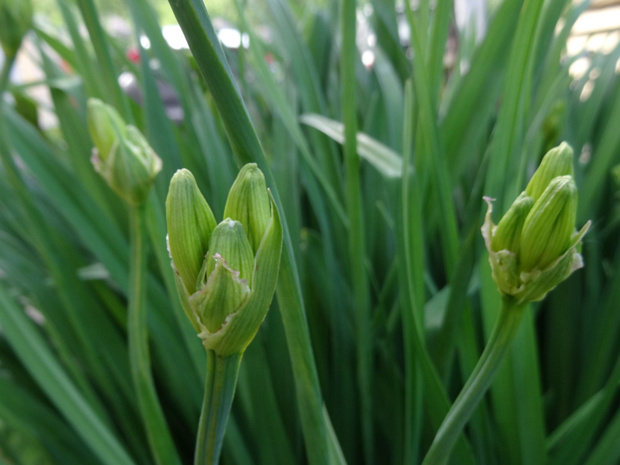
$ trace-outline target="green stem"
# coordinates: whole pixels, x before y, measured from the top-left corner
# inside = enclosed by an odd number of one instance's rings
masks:
[[[516,333],[526,305],[518,305],[512,298],[503,297],[499,316],[485,349],[471,375],[443,421],[424,460],[422,465],[444,465],[448,461],[452,448],[462,430],[489,387],[507,352]]]
[[[0,97],[2,97],[4,92],[8,89],[9,81],[10,70],[11,70],[16,57],[15,53],[14,55],[10,56],[5,56],[5,60],[0,73]]]
[[[196,443],[194,465],[218,465],[223,442],[224,435],[236,387],[242,354],[236,354],[223,358],[211,350],[207,350],[207,371],[204,397]]]
[[[131,250],[130,275],[130,288],[128,315],[128,347],[132,377],[138,400],[138,404],[144,423],[150,447],[156,463],[162,465],[182,465],[178,455],[157,396],[151,372],[150,356],[149,352],[146,307],[146,264],[147,258],[146,243],[144,231],[144,206],[131,207],[130,216]]]
[[[365,249],[364,224],[360,176],[360,162],[357,150],[357,126],[355,86],[350,84],[355,82],[355,66],[357,58],[356,39],[356,0],[343,0],[341,8],[342,44],[341,66],[342,72],[342,107],[344,126],[344,151],[346,171],[346,195],[349,224],[348,234],[349,244],[349,262],[351,267],[352,285],[355,297],[357,366],[357,376],[360,392],[361,422],[365,463],[374,463],[372,410],[372,382],[373,378],[372,341],[368,283],[365,264],[366,253]]]

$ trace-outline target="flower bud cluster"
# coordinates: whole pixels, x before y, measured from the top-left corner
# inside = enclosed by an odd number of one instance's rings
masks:
[[[243,352],[254,337],[267,312],[275,290],[279,267],[282,244],[282,230],[278,211],[266,186],[264,175],[255,164],[247,164],[241,170],[229,193],[224,212],[225,219],[217,224],[211,209],[201,193],[192,174],[187,169],[179,170],[172,178],[166,203],[166,212],[168,228],[168,245],[181,302],[187,316],[207,349],[213,350],[222,357]]]
[[[584,264],[579,252],[581,240],[590,226],[589,221],[579,232],[575,231],[577,204],[577,190],[573,177],[573,152],[569,144],[563,143],[547,153],[525,189],[517,198],[496,226],[491,219],[492,199],[486,198],[488,209],[482,231],[488,251],[493,277],[501,294],[516,298],[519,303],[542,300],[546,294]]]
[[[127,202],[132,205],[139,205],[144,202],[149,193],[155,178],[163,166],[161,160],[150,146],[146,139],[138,129],[130,125],[126,125],[116,110],[97,99],[88,99],[87,118],[90,133],[95,146],[91,160],[95,168],[114,191]]]

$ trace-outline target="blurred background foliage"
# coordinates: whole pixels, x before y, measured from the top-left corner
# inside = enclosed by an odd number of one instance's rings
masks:
[[[270,187],[279,193],[289,255],[271,311],[244,359],[222,458],[224,464],[413,464],[421,461],[445,413],[475,365],[496,315],[499,301],[480,236],[485,194],[496,198],[497,219],[526,182],[545,152],[565,139],[573,147],[580,200],[578,226],[594,221],[582,247],[586,267],[528,311],[511,353],[454,452],[453,464],[617,464],[620,460],[620,186],[620,30],[602,20],[616,17],[617,2],[550,0],[403,2],[380,0],[358,2],[353,16],[342,16],[340,1],[241,0],[205,3],[224,47],[215,64],[235,83],[243,101],[225,102],[206,85],[199,49],[187,50],[166,1],[36,0],[34,20],[9,78],[3,76],[0,134],[0,462],[10,464],[154,464],[130,380],[126,338],[129,254],[128,220],[124,206],[95,173],[89,160],[92,147],[85,120],[86,100],[94,96],[114,106],[128,123],[138,126],[164,162],[148,205],[148,312],[153,374],[173,440],[184,463],[191,463],[204,377],[204,353],[177,301],[166,246],[163,207],[170,176],[182,166],[191,170],[218,219],[239,166],[231,142],[253,136],[234,132],[223,117],[237,107],[247,110],[266,156]]]

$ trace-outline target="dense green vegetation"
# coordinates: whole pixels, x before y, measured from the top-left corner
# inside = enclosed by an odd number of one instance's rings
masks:
[[[274,0],[233,2],[239,29],[249,36],[249,48],[222,49],[201,0],[171,0],[163,18],[176,14],[192,50],[172,50],[164,40],[158,13],[147,0],[126,0],[118,5],[133,25],[133,45],[146,35],[150,44],[134,61],[127,56],[127,41],[107,34],[95,0],[58,1],[54,5],[63,26],[51,28],[37,20],[27,36],[44,76],[41,82],[9,84],[10,49],[0,81],[0,288],[0,464],[161,464],[162,448],[183,463],[192,463],[208,359],[180,304],[166,245],[165,201],[171,177],[180,168],[191,170],[215,217],[222,220],[227,194],[242,165],[253,161],[262,169],[281,215],[284,243],[276,294],[267,317],[244,355],[222,453],[222,464],[421,464],[446,414],[478,362],[502,306],[481,232],[487,206],[482,196],[492,196],[495,224],[525,187],[545,153],[565,140],[574,150],[574,182],[578,191],[577,229],[592,220],[581,250],[585,265],[542,300],[527,305],[514,340],[487,393],[456,442],[450,464],[614,464],[620,462],[620,175],[620,44],[608,53],[584,53],[589,68],[578,78],[568,73],[575,58],[565,54],[570,28],[588,5],[562,0],[507,0],[493,3],[485,36],[478,42],[456,27],[452,2],[420,2],[416,9],[389,0],[313,2]],[[96,98],[116,108],[124,121],[140,129],[163,163],[142,212],[144,285],[136,286],[133,264],[135,215],[92,168],[87,99]],[[145,298],[150,370],[165,423],[154,444],[132,379],[130,302]],[[142,97],[137,102],[121,90],[118,76],[129,71],[135,78]],[[168,85],[181,112],[173,122],[160,90]],[[57,127],[40,127],[38,117],[44,110],[56,115]],[[31,100],[29,88],[48,88],[49,102]]]

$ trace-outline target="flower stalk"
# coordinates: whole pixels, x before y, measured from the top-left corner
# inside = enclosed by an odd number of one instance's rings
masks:
[[[146,264],[148,255],[145,237],[145,206],[131,206],[130,211],[130,248],[131,252],[130,271],[130,278],[127,333],[129,358],[133,384],[137,394],[138,405],[142,415],[150,447],[154,455],[155,463],[162,465],[174,464],[180,465],[181,461],[178,455],[161,406],[156,391],[152,375],[148,339],[146,299]]]
[[[200,191],[192,174],[187,170],[179,170],[172,178],[166,205],[168,232],[168,245],[180,300],[186,314],[207,352],[208,363],[204,399],[195,451],[195,465],[212,465],[218,463],[225,430],[235,390],[240,363],[245,350],[254,337],[266,315],[275,291],[282,248],[282,228],[277,208],[267,188],[264,176],[255,164],[248,164],[242,168],[229,193],[224,211],[225,219],[217,225],[210,208]]]
[[[148,341],[146,298],[146,264],[148,256],[147,243],[145,239],[145,223],[146,211],[144,203],[149,194],[156,176],[161,168],[161,161],[140,132],[134,127],[126,125],[115,109],[95,99],[88,101],[88,127],[95,145],[92,161],[94,166],[111,188],[124,200],[129,210],[130,240],[130,280],[127,317],[128,349],[132,379],[149,444],[156,465],[180,465],[181,461],[179,457],[158,398],[152,374]]]
[[[525,309],[530,302],[542,300],[549,292],[583,265],[580,249],[581,240],[589,227],[590,221],[578,232],[574,231],[577,206],[577,189],[573,179],[572,150],[565,142],[547,153],[525,189],[517,198],[496,226],[491,219],[492,199],[486,198],[488,209],[482,231],[488,253],[493,278],[502,297],[501,306],[497,321],[481,357],[465,385],[443,421],[424,460],[423,465],[444,465],[448,461],[452,449],[460,433],[489,387],[517,331]]]
[[[207,350],[207,370],[203,403],[196,442],[194,465],[210,465],[219,463],[219,459],[228,417],[232,406],[239,370],[243,354],[238,353],[227,357],[221,357],[212,350]]]
[[[503,297],[499,315],[487,344],[476,366],[441,425],[424,460],[422,465],[443,465],[447,463],[453,446],[462,430],[491,384],[516,334],[526,306],[518,303],[512,297]]]

